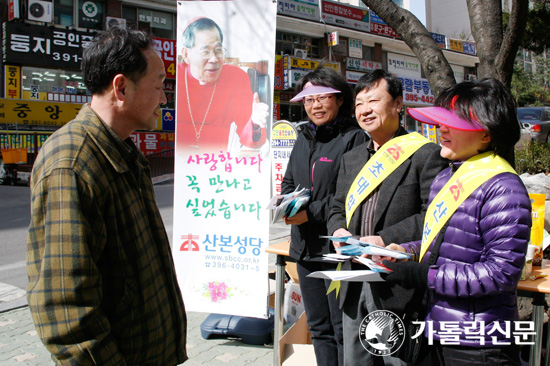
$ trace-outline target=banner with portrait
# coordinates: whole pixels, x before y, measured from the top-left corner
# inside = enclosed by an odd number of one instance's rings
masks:
[[[205,312],[260,317],[268,317],[268,256],[264,249],[269,245],[269,232],[270,212],[264,208],[270,199],[270,136],[272,117],[276,16],[276,3],[270,0],[235,0],[231,1],[178,1],[176,117],[176,145],[173,239],[173,255],[179,282],[187,310]]]

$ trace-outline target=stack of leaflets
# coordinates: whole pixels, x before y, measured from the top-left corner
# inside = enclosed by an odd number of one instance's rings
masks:
[[[320,238],[326,238],[338,242],[343,242],[349,244],[339,249],[339,254],[328,254],[324,255],[324,260],[335,261],[345,261],[351,258],[363,264],[375,272],[386,273],[392,272],[387,267],[380,263],[377,263],[367,258],[360,257],[363,254],[372,255],[376,255],[384,257],[390,257],[398,259],[410,259],[411,254],[397,251],[360,241],[358,236],[347,236],[343,237],[325,236],[320,236]]]
[[[273,217],[272,224],[280,220],[285,216],[290,217],[294,216],[310,199],[309,191],[305,188],[299,189],[299,185],[293,192],[283,195],[277,195],[273,196],[266,209],[273,209]]]

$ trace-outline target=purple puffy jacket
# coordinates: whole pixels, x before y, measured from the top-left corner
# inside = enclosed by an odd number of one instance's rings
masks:
[[[462,203],[451,218],[442,243],[437,263],[429,269],[428,284],[429,292],[427,321],[433,321],[433,338],[437,340],[448,339],[458,340],[460,345],[476,347],[499,346],[495,340],[507,340],[513,342],[510,336],[503,335],[506,329],[513,329],[513,321],[518,319],[516,290],[525,260],[525,255],[530,235],[531,219],[531,204],[525,187],[517,175],[509,173],[502,173],[485,182]],[[452,167],[444,170],[433,181],[430,194],[430,203],[460,165],[453,162]],[[448,326],[452,325],[451,321],[460,323],[454,332],[455,336],[450,338],[440,335],[442,324]],[[403,245],[408,251],[417,255],[420,251],[420,242],[412,242]],[[423,258],[423,262],[428,262],[431,247]],[[424,334],[429,337],[428,322]],[[495,327],[497,322],[502,332]]]

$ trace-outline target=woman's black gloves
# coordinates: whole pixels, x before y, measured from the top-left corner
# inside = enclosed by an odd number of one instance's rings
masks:
[[[426,288],[427,286],[429,266],[428,264],[410,261],[398,262],[383,261],[383,264],[393,272],[381,276],[387,281],[385,282],[398,284],[407,289],[416,288]]]

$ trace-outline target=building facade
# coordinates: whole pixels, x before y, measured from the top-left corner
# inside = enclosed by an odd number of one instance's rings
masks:
[[[0,148],[24,146],[25,138],[21,139],[22,132],[53,131],[74,117],[82,104],[88,102],[91,97],[82,81],[80,66],[82,50],[98,31],[116,25],[135,27],[149,31],[165,63],[167,78],[164,86],[168,101],[157,124],[157,131],[134,135],[135,141],[145,153],[155,152],[172,147],[175,116],[175,84],[177,56],[176,43],[177,18],[175,1],[169,0],[7,0],[1,0],[3,49],[1,76],[4,87],[1,93],[0,124]],[[305,118],[302,105],[290,102],[295,84],[299,78],[322,62],[340,71],[352,85],[365,73],[371,70],[381,68],[396,74],[402,81],[405,91],[405,106],[430,105],[433,101],[433,95],[417,58],[404,42],[375,14],[357,0],[342,1],[314,0],[277,0],[276,66],[273,112],[274,120],[300,121]],[[453,68],[457,82],[475,73],[476,62],[475,44],[452,39],[443,34],[433,33],[433,37],[440,46]],[[403,113],[403,122],[409,130],[419,130],[420,126],[412,120],[407,120]],[[408,7],[410,1],[401,1],[401,6]]]

